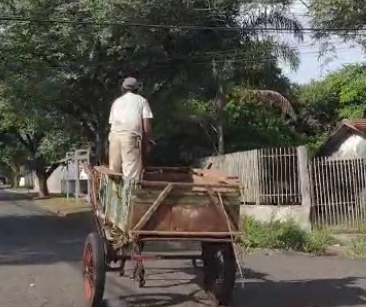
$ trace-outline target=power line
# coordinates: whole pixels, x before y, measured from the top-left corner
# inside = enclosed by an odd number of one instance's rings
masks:
[[[61,69],[68,70],[72,73],[79,68],[87,69],[88,68],[98,68],[112,63],[115,67],[118,61],[114,61],[103,61],[96,63],[82,63],[78,62],[66,64],[58,64],[52,65],[48,64],[44,65],[35,63],[24,63],[5,65],[9,70],[34,69],[42,70],[53,69]],[[233,64],[237,66],[242,67],[255,64],[262,65],[275,62],[280,60],[280,57],[273,56],[263,57],[238,57],[219,59],[215,60],[216,63],[229,64]],[[186,65],[188,61],[190,66],[195,66],[206,65],[211,63],[211,59],[201,59],[198,61],[192,61],[189,57],[184,61],[177,62],[173,61],[164,63],[152,63],[146,67],[149,68],[142,68],[143,70],[160,69],[167,69],[176,67],[180,65]],[[309,56],[306,58],[313,57],[318,57],[318,51],[304,53]]]
[[[234,49],[229,50],[216,51],[187,55],[187,56],[168,59],[165,61],[157,62],[153,62],[149,65],[150,69],[167,68],[176,67],[180,65],[186,65],[188,61],[189,65],[205,65],[210,64],[213,58],[215,59],[216,63],[230,64],[236,64],[240,63],[245,64],[264,64],[277,61],[283,59],[279,51],[276,56],[270,53],[263,52],[250,55],[250,54],[245,55]],[[24,68],[37,69],[64,69],[72,72],[80,68],[96,68],[108,65],[115,65],[118,63],[123,61],[114,60],[94,62],[85,61],[85,62],[78,61],[76,62],[68,61],[67,64],[51,64],[46,61],[37,63],[31,63],[28,58],[16,57],[20,61],[14,64],[13,59],[9,59],[9,65],[5,64],[6,68],[19,70]],[[319,51],[309,51],[299,52],[300,56],[307,55],[307,59],[314,56],[319,57]],[[350,48],[340,47],[334,50],[335,52],[348,50]],[[7,61],[7,57],[3,57],[3,62]]]
[[[48,19],[32,18],[5,16],[0,16],[0,21],[23,22],[37,23],[42,24],[42,23],[63,24],[83,25],[106,26],[136,27],[155,28],[169,29],[192,30],[218,30],[231,31],[236,30],[249,31],[263,29],[261,28],[252,28],[248,29],[241,27],[218,27],[195,25],[182,25],[160,24],[149,24],[145,23],[125,22],[99,22],[91,20],[81,20],[59,19]],[[272,30],[276,30],[276,28],[265,28],[265,30]],[[282,30],[279,27],[278,30]]]
[[[339,32],[346,31],[350,32],[352,31],[357,32],[362,31],[366,31],[366,29],[344,28],[326,28],[304,27],[300,27],[297,29],[285,29],[281,27],[269,27],[265,26],[261,27],[259,26],[247,28],[238,26],[236,27],[229,26],[225,27],[203,26],[199,25],[183,25],[161,24],[154,24],[130,22],[125,21],[123,22],[101,22],[90,20],[53,19],[30,18],[11,16],[0,16],[0,21],[11,22],[25,22],[41,24],[59,24],[82,25],[105,26],[137,27],[156,29],[167,29],[190,30],[202,30],[225,31],[239,31],[248,32],[252,31],[283,32],[293,32],[294,30],[306,32]]]
[[[260,64],[264,64],[271,61],[276,61],[277,57],[248,58],[247,58],[243,57],[241,58],[225,59],[221,59],[214,61],[217,63],[240,63],[256,64],[256,63]],[[79,63],[72,63],[69,65],[52,65],[48,64],[46,65],[42,65],[34,63],[20,63],[15,65],[13,64],[7,66],[10,68],[16,68],[21,69],[22,67],[27,68],[52,69],[68,69],[72,70]],[[178,66],[181,64],[186,64],[187,61],[179,63],[173,63],[166,62],[168,63],[152,63],[150,66],[155,69],[160,68],[169,68]],[[119,61],[112,61],[108,62],[102,62],[91,64],[85,63],[79,64],[79,67],[93,68],[93,67],[97,68],[107,64],[114,64]],[[204,61],[203,60],[199,61],[189,61],[189,65],[201,65],[210,64],[212,60],[208,60]]]

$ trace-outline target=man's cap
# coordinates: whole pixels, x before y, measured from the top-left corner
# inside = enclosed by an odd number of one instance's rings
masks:
[[[134,90],[138,88],[138,83],[136,79],[132,77],[128,77],[123,81],[122,86],[122,88],[128,90]]]

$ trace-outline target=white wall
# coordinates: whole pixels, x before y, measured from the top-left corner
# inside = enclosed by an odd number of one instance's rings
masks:
[[[362,137],[358,135],[351,135],[342,143],[337,152],[334,152],[330,157],[331,160],[347,159],[366,158],[366,140]]]
[[[62,182],[67,179],[71,181],[69,186],[71,195],[75,189],[75,163],[69,163],[68,167],[64,166],[60,166],[52,173],[47,182],[50,193],[55,193],[59,194],[60,193],[65,192],[65,188],[62,187]],[[79,177],[82,186],[81,191],[85,190],[86,185],[87,186],[86,182],[87,176],[83,171]],[[38,191],[39,187],[38,180],[35,175],[34,182],[34,190]]]

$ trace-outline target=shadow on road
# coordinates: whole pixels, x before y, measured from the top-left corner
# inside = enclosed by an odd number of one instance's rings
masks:
[[[356,284],[359,278],[351,277],[345,277],[347,278],[333,279],[299,280],[281,281],[249,282],[245,283],[244,289],[237,289],[232,307],[288,307],[292,306],[303,307],[310,307],[325,306],[329,307],[348,306],[366,306],[366,290]]]
[[[31,200],[34,195],[30,193],[13,191],[4,191],[0,189],[0,209],[2,209],[0,216],[0,265],[16,265],[49,264],[57,262],[80,262],[82,257],[82,250],[85,238],[91,231],[95,231],[94,219],[91,212],[82,212],[70,214],[64,217],[51,214],[39,207],[35,206]],[[150,252],[161,252],[179,249],[183,249],[186,251],[196,251],[199,246],[191,242],[187,244],[176,242],[155,242],[146,244],[146,250]]]
[[[94,222],[90,212],[85,212],[62,217],[35,211],[35,214],[13,214],[9,213],[0,217],[0,265],[34,265],[49,264],[60,262],[76,263],[80,262],[83,243],[87,234],[94,229]],[[295,280],[273,281],[264,273],[246,269],[244,273],[247,280],[243,290],[239,284],[236,288],[232,307],[317,307],[366,306],[366,290],[360,287],[358,283],[361,279],[354,277],[348,277],[336,279]],[[140,293],[130,296],[116,296],[114,300],[106,301],[106,307],[120,306],[126,303],[135,307],[141,306],[158,307],[185,305],[193,304],[210,305],[201,291],[196,291],[190,294],[179,294],[179,286],[197,282],[197,272],[190,268],[182,269],[189,277],[185,280],[176,280],[163,287],[155,287],[147,281],[146,287],[143,291],[153,292],[153,294]],[[8,195],[9,199],[3,199],[2,194],[0,200],[10,202],[9,208],[20,206],[25,213],[27,204],[17,204],[18,199]],[[115,288],[120,287],[122,293],[123,285],[119,284]],[[147,270],[148,279],[151,277]]]
[[[2,192],[0,198],[1,201],[15,201],[30,200],[34,198],[38,195],[37,193],[26,189],[13,190],[6,187],[0,187],[0,189]]]
[[[354,306],[366,306],[366,301],[365,297],[366,291],[355,284],[359,278],[348,277],[350,278],[307,280],[295,280],[274,282],[269,280],[265,281],[254,281],[245,283],[244,289],[240,289],[240,285],[237,287],[231,307],[290,307],[294,306],[301,307],[318,307],[325,306],[329,307]],[[131,296],[121,296],[113,300],[106,300],[103,307],[111,307],[128,305],[129,306],[140,307],[144,306],[155,307],[182,306],[196,306],[197,303],[201,306],[212,306],[212,302],[209,301],[203,291],[198,290],[188,295],[173,293],[158,292],[158,288],[155,294],[138,294]]]
[[[11,215],[0,217],[0,240],[1,244],[0,251],[0,265],[21,265],[44,264],[49,264],[57,262],[79,262],[81,258],[83,243],[87,235],[93,228],[93,221],[89,213],[82,213],[69,216],[64,218],[53,215]]]

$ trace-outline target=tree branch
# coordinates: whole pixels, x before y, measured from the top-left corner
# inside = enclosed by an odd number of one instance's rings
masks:
[[[66,162],[62,162],[58,161],[53,163],[46,169],[45,173],[47,180],[52,174],[60,165],[65,163]]]

